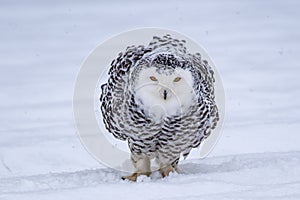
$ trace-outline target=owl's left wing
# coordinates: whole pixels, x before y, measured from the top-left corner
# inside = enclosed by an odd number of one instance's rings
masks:
[[[213,69],[206,60],[202,59],[200,53],[195,53],[197,54],[190,55],[190,60],[192,60],[192,64],[194,72],[198,75],[194,76],[197,77],[195,89],[198,97],[198,101],[200,110],[201,111],[202,109],[201,116],[206,118],[206,121],[203,128],[205,129],[204,136],[208,137],[211,131],[211,130],[215,128],[219,119],[218,107],[217,106],[215,98],[215,80],[214,73]],[[206,112],[206,115],[202,114]]]

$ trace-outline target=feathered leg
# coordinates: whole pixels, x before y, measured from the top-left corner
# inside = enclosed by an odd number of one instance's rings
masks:
[[[134,166],[136,170],[136,172],[131,175],[127,176],[123,176],[122,179],[125,180],[136,181],[138,176],[143,175],[150,176],[151,174],[150,164],[150,160],[149,157],[145,156],[146,155],[141,155],[131,154],[131,159]]]
[[[178,166],[177,168],[178,164],[179,158],[176,158],[175,161],[171,162],[169,158],[162,156],[159,155],[157,160],[158,160],[160,167],[159,171],[162,177],[167,177],[172,172],[178,172]],[[169,164],[170,163],[172,164]]]

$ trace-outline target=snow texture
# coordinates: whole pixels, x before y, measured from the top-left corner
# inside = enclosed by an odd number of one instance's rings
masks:
[[[298,98],[300,97],[299,64],[300,44],[299,1],[294,0],[284,1],[155,1],[105,1],[0,1],[0,14],[1,30],[0,45],[0,176],[0,199],[40,199],[142,199],[213,199],[300,199],[300,104]],[[77,136],[73,118],[72,103],[73,86],[81,64],[93,48],[113,35],[126,30],[145,26],[160,27],[176,30],[192,38],[203,46],[214,61],[223,80],[226,97],[226,117],[222,136],[212,153],[207,158],[200,160],[185,160],[180,165],[181,172],[161,180],[156,172],[151,178],[140,177],[137,184],[120,180],[122,173],[109,169],[95,161],[82,146]]]

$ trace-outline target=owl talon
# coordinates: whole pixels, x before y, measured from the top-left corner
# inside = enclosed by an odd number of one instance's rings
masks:
[[[135,182],[137,181],[138,176],[142,175],[146,175],[148,178],[151,174],[151,172],[139,173],[136,172],[131,175],[127,176],[122,176],[122,180],[127,180]]]
[[[137,179],[138,174],[136,173],[131,174],[133,175],[126,176],[122,176],[122,179],[125,180],[129,180],[135,182]]]
[[[160,171],[162,177],[164,178],[168,176],[170,176],[168,175],[172,172],[176,172],[175,171],[177,172],[177,169],[173,168],[175,167],[169,166],[168,166],[161,168]]]

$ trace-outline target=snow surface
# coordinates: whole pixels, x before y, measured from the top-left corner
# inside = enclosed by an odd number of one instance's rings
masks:
[[[285,1],[151,1],[147,2],[137,1],[65,1],[33,1],[0,1],[1,34],[0,39],[0,166],[0,199],[149,199],[300,199],[300,104],[298,99],[300,95],[300,67],[298,63],[300,51],[300,31],[299,14],[300,2],[295,0]],[[95,161],[86,151],[77,137],[72,110],[72,96],[74,83],[81,64],[93,48],[113,35],[125,30],[146,26],[162,27],[176,30],[191,37],[205,48],[215,63],[223,80],[226,97],[226,117],[222,136],[213,152],[204,160],[186,160],[180,164],[181,173],[172,175],[165,179],[160,179],[156,173],[151,178],[140,177],[138,184],[120,180],[122,173],[109,169]]]

